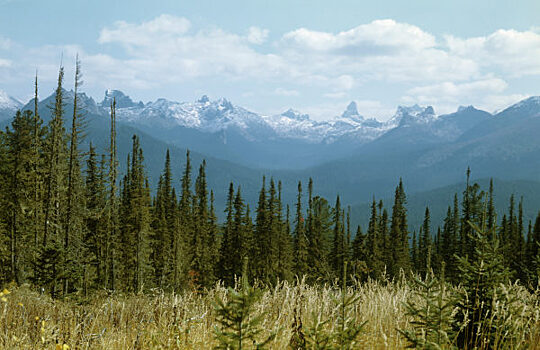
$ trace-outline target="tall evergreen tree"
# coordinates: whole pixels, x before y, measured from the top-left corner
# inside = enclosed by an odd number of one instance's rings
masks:
[[[121,202],[121,217],[120,234],[121,252],[120,256],[121,266],[121,281],[123,289],[130,291],[138,292],[151,281],[151,271],[149,263],[151,228],[151,220],[150,213],[151,207],[149,186],[144,169],[142,149],[140,147],[139,138],[134,134],[131,156],[131,162],[128,156],[128,170],[123,182],[123,186]]]
[[[65,210],[66,168],[67,146],[67,137],[64,125],[64,106],[63,88],[64,68],[60,67],[55,95],[55,103],[52,107],[52,116],[47,126],[47,133],[44,150],[45,161],[47,165],[44,175],[45,187],[44,202],[43,206],[44,214],[42,247],[36,260],[36,273],[35,280],[50,292],[54,298],[62,287],[60,283],[63,278],[61,262],[63,247],[62,227]]]
[[[84,194],[83,181],[80,170],[82,157],[79,149],[79,145],[82,140],[84,124],[84,118],[79,105],[79,88],[82,83],[82,75],[80,63],[77,55],[76,61],[75,74],[75,81],[73,103],[73,112],[69,140],[69,152],[68,159],[66,201],[66,211],[65,220],[63,224],[64,229],[62,261],[63,259],[63,293],[66,294],[77,286],[81,282],[83,273],[79,267],[83,266],[78,259],[81,255],[82,251],[82,238],[80,234],[83,228]]]
[[[192,227],[191,250],[193,252],[191,260],[191,271],[196,285],[202,287],[209,287],[215,282],[215,271],[214,260],[216,256],[216,235],[214,223],[209,208],[209,204],[208,191],[206,179],[206,163],[204,159],[199,168],[199,172],[195,183],[194,212],[194,226]]]
[[[301,182],[298,182],[298,188],[296,208],[295,225],[294,233],[295,251],[294,259],[295,267],[295,272],[297,276],[301,277],[307,274],[309,270],[308,259],[308,247],[309,243],[305,229],[305,224],[302,209],[302,187]]]
[[[164,289],[170,289],[172,281],[174,254],[174,240],[176,228],[176,199],[173,193],[170,154],[167,149],[164,169],[160,178],[152,212],[152,230],[153,234],[152,241],[152,252],[151,259],[154,270],[154,285]]]
[[[234,255],[235,255],[234,227],[233,216],[235,216],[233,204],[235,201],[234,185],[231,181],[229,188],[226,207],[225,209],[226,217],[226,221],[223,228],[223,234],[220,249],[219,277],[228,284],[232,284],[236,272]]]
[[[367,266],[370,272],[369,275],[373,278],[379,278],[382,276],[384,269],[384,260],[382,248],[382,237],[379,226],[380,222],[379,215],[375,198],[373,198],[371,206],[371,214],[366,235],[366,260]]]
[[[10,260],[10,270],[9,279],[21,284],[27,278],[26,274],[28,267],[32,262],[27,254],[24,254],[24,248],[30,245],[34,238],[31,234],[33,230],[32,200],[33,196],[33,153],[32,145],[34,140],[33,135],[33,119],[32,112],[28,111],[22,112],[18,111],[11,124],[11,130],[6,128],[6,141],[7,147],[5,177],[8,184],[6,194],[7,199],[6,203],[6,221],[9,232]]]
[[[309,251],[308,258],[310,269],[310,277],[314,280],[321,278],[324,281],[329,281],[333,279],[333,275],[331,267],[332,237],[332,224],[333,220],[332,215],[332,209],[325,198],[314,196],[311,201],[312,209],[312,218],[309,226],[311,230],[309,244]]]
[[[191,189],[191,159],[189,149],[186,152],[186,161],[181,182],[181,191],[179,203],[178,202],[177,223],[175,232],[174,245],[173,280],[173,289],[178,290],[188,286],[189,280],[188,274],[190,270],[193,252],[191,249],[191,236],[194,224],[193,205],[193,195]]]
[[[39,115],[38,104],[38,78],[36,73],[34,90],[34,103],[33,126],[33,130],[32,134],[33,138],[32,147],[32,161],[31,159],[33,181],[32,185],[33,195],[33,199],[31,205],[31,210],[33,214],[33,218],[32,229],[34,237],[32,248],[32,262],[34,267],[33,274],[34,279],[36,276],[36,261],[40,248],[41,248],[40,243],[43,232],[43,210],[42,206],[43,202],[43,181],[44,161],[43,152],[45,129],[43,126],[43,121]]]
[[[277,245],[277,275],[280,280],[291,280],[293,273],[293,243],[290,231],[290,226],[289,217],[286,217],[286,221],[283,220],[282,191],[282,184],[280,180],[278,183],[278,195],[277,202],[278,206],[277,211],[278,232]]]
[[[83,278],[82,287],[86,295],[89,289],[95,289],[104,286],[106,266],[106,214],[105,216],[106,201],[105,170],[105,158],[102,158],[100,166],[97,156],[95,148],[90,142],[88,157],[86,163],[85,196],[85,226],[82,237],[83,249]]]
[[[409,272],[411,267],[410,262],[409,248],[407,214],[405,206],[406,202],[406,198],[401,178],[399,184],[396,188],[394,203],[392,213],[390,232],[390,241],[391,251],[389,269],[390,275],[394,277],[399,275],[400,270],[404,270],[405,272]]]
[[[419,242],[419,251],[418,249],[419,258],[418,271],[422,276],[429,272],[430,268],[431,268],[430,264],[432,252],[432,240],[430,227],[431,223],[429,208],[426,207],[424,219],[421,231],[421,236]]]
[[[338,195],[336,199],[336,204],[334,208],[334,219],[333,242],[333,247],[331,257],[332,268],[334,272],[334,276],[338,276],[339,277],[343,276],[343,270],[346,257],[346,250],[345,242],[346,244],[345,235],[343,221],[343,214],[340,201],[340,196]]]
[[[118,164],[117,155],[116,132],[116,100],[114,98],[110,106],[110,128],[109,149],[108,190],[107,227],[105,242],[105,277],[103,281],[103,287],[115,290],[116,284],[117,268],[116,264],[118,259],[117,254],[119,246],[119,238],[118,219],[119,207],[117,197],[117,190]]]

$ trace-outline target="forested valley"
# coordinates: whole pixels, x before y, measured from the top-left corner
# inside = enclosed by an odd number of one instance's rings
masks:
[[[492,182],[488,189],[470,181],[470,170],[464,169],[466,185],[449,205],[444,222],[432,222],[426,206],[423,224],[418,231],[408,228],[406,184],[397,178],[393,203],[387,203],[373,197],[369,225],[352,227],[350,207],[339,198],[324,198],[316,194],[314,181],[298,182],[297,201],[291,206],[283,202],[280,179],[262,178],[257,206],[252,207],[242,198],[242,183],[230,183],[223,222],[218,222],[213,191],[206,182],[206,163],[192,164],[188,150],[183,174],[173,174],[168,151],[156,191],[151,190],[145,168],[145,154],[135,134],[132,139],[132,150],[127,159],[117,159],[115,101],[110,106],[109,151],[100,155],[91,144],[87,150],[80,147],[85,134],[85,111],[77,104],[82,72],[77,61],[72,115],[66,115],[63,93],[64,71],[60,69],[51,120],[46,124],[39,116],[37,76],[35,83],[35,110],[17,112],[8,128],[0,133],[0,281],[3,287],[0,321],[0,346],[4,348],[219,348],[226,349],[259,348],[326,349],[371,348],[535,348],[540,341],[539,289],[540,267],[540,218],[525,223],[520,195],[509,197],[506,214],[496,217]],[[127,171],[121,175],[118,162],[125,162]]]

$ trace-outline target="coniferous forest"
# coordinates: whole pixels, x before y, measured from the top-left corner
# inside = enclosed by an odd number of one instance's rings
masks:
[[[242,184],[229,183],[224,222],[218,222],[213,191],[206,183],[206,163],[192,164],[188,151],[183,174],[173,174],[168,151],[157,189],[152,190],[145,172],[145,154],[135,134],[132,139],[132,150],[126,160],[117,158],[115,102],[111,102],[109,148],[101,155],[91,143],[87,150],[81,147],[85,134],[85,111],[77,104],[82,72],[77,61],[72,115],[66,115],[63,67],[59,73],[51,120],[46,123],[39,117],[37,76],[35,83],[35,109],[16,112],[9,127],[0,133],[0,281],[3,286],[0,322],[0,347],[5,348],[116,348],[120,349],[209,348],[231,349],[252,348],[331,349],[414,347],[424,349],[479,348],[484,349],[535,348],[540,341],[539,289],[540,265],[540,213],[535,222],[524,222],[522,200],[518,195],[508,198],[508,209],[502,217],[496,217],[492,184],[486,189],[470,181],[470,170],[464,169],[466,185],[461,193],[456,193],[443,222],[432,222],[427,207],[421,228],[413,232],[408,226],[406,184],[397,178],[393,203],[385,203],[373,197],[369,224],[365,227],[351,227],[351,209],[339,199],[318,197],[313,181],[298,182],[296,203],[289,205],[282,201],[282,185],[278,178],[262,178],[257,206],[251,206],[243,199]],[[126,162],[126,173],[119,173],[119,162]]]

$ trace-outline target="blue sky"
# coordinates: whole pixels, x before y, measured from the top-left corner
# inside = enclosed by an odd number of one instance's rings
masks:
[[[327,119],[339,114],[351,100],[357,101],[361,115],[386,120],[392,115],[397,105],[433,105],[437,113],[448,113],[463,105],[471,104],[489,111],[497,110],[528,96],[540,94],[540,1],[533,1],[201,1],[64,1],[0,0],[0,89],[22,100],[31,97],[33,76],[38,69],[43,95],[51,94],[62,52],[67,72],[66,87],[72,86],[74,58],[79,52],[83,67],[85,92],[100,101],[106,88],[120,89],[135,99],[146,101],[162,97],[179,101],[196,100],[202,93],[214,98],[223,97],[257,112],[269,114],[278,113],[291,107],[310,114],[316,119]]]

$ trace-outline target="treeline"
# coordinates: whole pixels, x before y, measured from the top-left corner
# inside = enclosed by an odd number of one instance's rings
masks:
[[[522,202],[511,197],[507,213],[497,221],[493,200],[493,183],[486,193],[476,184],[467,184],[460,201],[456,195],[441,226],[433,233],[428,207],[420,232],[410,232],[407,222],[406,197],[403,182],[399,181],[390,213],[382,201],[372,200],[370,222],[364,230],[350,226],[350,208],[343,208],[338,195],[333,205],[313,192],[313,180],[304,188],[299,181],[296,205],[292,208],[282,202],[282,182],[263,178],[257,206],[253,209],[243,200],[241,187],[230,184],[225,212],[226,220],[220,225],[215,214],[213,193],[207,186],[205,161],[194,171],[188,151],[182,179],[175,179],[171,172],[171,160],[168,152],[155,196],[152,196],[144,165],[144,156],[137,136],[133,136],[132,150],[127,159],[126,172],[121,178],[118,173],[115,102],[111,103],[110,144],[106,154],[98,154],[92,143],[83,153],[81,145],[85,129],[84,113],[78,104],[78,92],[81,82],[80,64],[77,59],[73,115],[66,116],[63,89],[64,71],[60,69],[51,119],[45,124],[38,109],[38,84],[36,76],[34,110],[18,111],[10,126],[0,134],[0,282],[31,283],[55,297],[104,289],[135,292],[158,288],[168,291],[209,288],[219,280],[233,286],[247,257],[249,278],[271,285],[279,281],[305,276],[310,283],[332,282],[343,276],[344,265],[358,279],[387,279],[414,272],[424,274],[431,270],[454,282],[460,282],[459,260],[473,262],[478,256],[478,228],[491,233],[486,238],[495,243],[510,276],[527,285],[535,285],[540,267],[540,215],[534,224],[524,223]]]

